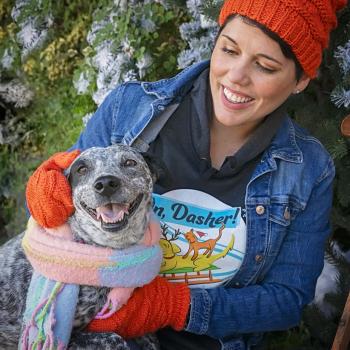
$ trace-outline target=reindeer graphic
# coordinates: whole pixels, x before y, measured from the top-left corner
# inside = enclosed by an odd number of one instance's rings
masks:
[[[186,259],[189,254],[193,251],[193,255],[191,259],[191,260],[195,260],[198,256],[198,252],[202,249],[206,249],[203,254],[207,256],[208,257],[210,257],[213,252],[214,249],[216,244],[220,239],[225,226],[223,223],[221,227],[220,227],[218,236],[214,239],[210,239],[202,242],[199,242],[192,229],[186,233],[185,232],[184,236],[189,243],[189,248],[185,255],[183,255],[183,259]]]
[[[183,269],[188,272],[188,271],[199,272],[205,270],[210,270],[216,260],[223,258],[233,249],[235,238],[234,234],[231,235],[231,239],[226,248],[218,254],[212,254],[211,256],[201,255],[194,259],[190,256],[184,257],[178,254],[181,252],[180,247],[174,242],[179,236],[184,234],[177,228],[174,233],[169,233],[167,224],[161,224],[163,238],[160,239],[160,244],[163,251],[163,259],[160,271],[164,273],[169,280],[173,279],[174,273],[185,273],[183,272],[175,272]],[[218,281],[212,278],[204,281],[203,276],[200,276],[201,283],[213,283]],[[198,274],[197,277],[192,276],[190,284],[197,284]],[[220,235],[225,226],[223,226],[219,232]],[[219,240],[220,236],[216,239]]]
[[[181,233],[180,229],[176,229],[175,231],[173,235],[172,233],[170,238],[167,237],[169,227],[165,224],[161,224],[162,236],[165,238],[161,238],[159,242],[163,252],[163,259],[160,271],[164,271],[174,269],[178,266],[178,262],[176,258],[180,258],[176,254],[181,252],[180,247],[176,244],[172,242],[178,238]]]

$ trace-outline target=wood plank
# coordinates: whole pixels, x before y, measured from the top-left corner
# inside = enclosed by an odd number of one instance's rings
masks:
[[[349,348],[350,338],[350,293],[349,293],[343,312],[342,316],[339,322],[337,331],[334,340],[333,345],[331,350],[348,350],[350,347]]]

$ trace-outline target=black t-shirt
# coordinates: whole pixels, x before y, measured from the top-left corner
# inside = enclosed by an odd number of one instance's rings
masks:
[[[213,237],[218,239],[216,253],[222,252],[229,239],[222,243],[221,234],[217,235],[222,224],[236,228],[239,220],[245,228],[245,209],[244,205],[246,188],[254,170],[262,155],[276,133],[285,115],[282,107],[270,115],[260,124],[247,141],[234,155],[227,157],[219,170],[212,167],[210,157],[210,124],[213,114],[212,101],[209,85],[209,68],[198,77],[192,89],[166,123],[155,140],[150,145],[149,152],[163,160],[172,178],[171,184],[167,186],[155,185],[154,211],[161,221],[164,236],[169,246],[178,248],[179,243],[184,244],[190,244],[183,238],[187,230],[181,230],[186,224],[199,241],[205,241],[208,230],[214,230]],[[158,334],[162,350],[201,350],[206,349],[215,350],[221,348],[219,341],[204,335],[197,335],[183,331],[177,332],[170,329],[163,329]],[[187,273],[190,269],[184,265],[185,246],[176,257],[183,265],[170,268],[163,268],[164,276],[168,277],[181,272]],[[204,249],[196,252],[188,250],[188,261],[215,257],[215,251],[208,253]],[[225,279],[219,280],[210,275],[210,279],[203,283],[205,287],[223,283]],[[190,271],[186,278],[191,288],[200,282],[192,278]],[[217,260],[208,267],[209,274],[218,272]],[[242,243],[242,249],[237,249],[236,254],[242,253],[241,260],[245,250],[245,244]],[[239,234],[243,236],[241,241],[245,242],[246,230],[241,230]],[[166,204],[158,204],[168,200],[167,195],[172,200],[165,210]],[[221,210],[215,218],[215,210],[218,204]],[[224,278],[230,278],[239,265]],[[235,248],[239,240],[236,234]],[[173,230],[168,230],[170,225],[174,225]],[[174,239],[181,237],[182,243]],[[230,216],[227,207],[232,211]],[[210,210],[211,206],[215,209]]]
[[[243,207],[246,188],[254,169],[261,158],[262,153],[267,147],[276,133],[285,115],[282,107],[270,115],[261,123],[248,140],[234,155],[227,157],[219,170],[212,167],[210,159],[210,135],[209,127],[213,112],[211,96],[209,86],[209,68],[197,78],[192,89],[169,119],[157,137],[150,145],[149,151],[163,160],[172,178],[171,185],[165,188],[156,184],[154,191],[159,194],[181,188],[190,188],[208,193],[229,205]]]

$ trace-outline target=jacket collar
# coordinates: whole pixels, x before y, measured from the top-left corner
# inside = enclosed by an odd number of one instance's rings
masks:
[[[142,88],[144,89],[145,93],[154,95],[160,99],[164,99],[177,100],[174,102],[180,102],[183,98],[193,86],[193,82],[210,64],[210,60],[206,60],[195,64],[188,67],[175,76],[169,79],[165,79],[154,82],[145,82],[141,83]],[[291,119],[287,116],[283,121],[276,135],[273,139],[270,146],[265,154],[269,158],[277,158],[296,163],[301,163],[303,160],[303,156],[301,151],[297,144],[295,127]]]
[[[274,137],[268,150],[269,155],[273,158],[278,158],[287,161],[297,163],[302,163],[303,159],[303,155],[296,141],[296,132],[295,127],[291,119],[288,117],[283,119],[283,121],[275,137]]]
[[[206,60],[195,64],[188,67],[175,76],[169,79],[164,79],[159,81],[153,82],[145,82],[141,83],[142,87],[147,94],[152,94],[156,96],[161,99],[172,99],[181,100],[188,92],[193,86],[193,82],[199,75],[203,70],[209,67],[210,60]]]
[[[280,127],[272,141],[270,145],[264,153],[261,161],[255,169],[253,174],[248,185],[254,180],[263,174],[276,170],[277,166],[276,159],[280,159],[288,162],[299,163],[303,163],[303,155],[301,151],[296,142],[296,136],[295,127],[292,121],[289,117],[285,117]]]

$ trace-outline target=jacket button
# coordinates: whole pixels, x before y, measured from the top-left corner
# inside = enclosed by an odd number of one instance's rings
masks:
[[[158,108],[159,111],[162,111],[166,108],[162,105],[159,105]]]
[[[255,261],[258,263],[262,262],[263,258],[263,256],[258,254],[258,255],[255,256]]]
[[[262,215],[264,214],[265,210],[264,206],[260,205],[259,204],[256,208],[256,212],[258,215]]]

